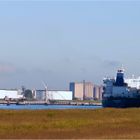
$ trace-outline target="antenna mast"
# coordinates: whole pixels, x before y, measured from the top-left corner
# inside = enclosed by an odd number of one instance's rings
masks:
[[[46,84],[44,84],[46,83],[42,81],[43,85],[45,89],[45,103],[48,104],[49,103],[48,92],[48,88]]]

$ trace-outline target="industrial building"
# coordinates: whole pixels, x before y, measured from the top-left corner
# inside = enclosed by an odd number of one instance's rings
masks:
[[[84,95],[83,92],[84,91],[83,88],[83,83],[76,83],[72,82],[71,84],[70,82],[70,88],[69,86],[70,90],[71,92],[72,90],[73,95],[73,99],[76,99],[83,100]]]
[[[91,99],[93,99],[93,84],[89,82],[85,82],[87,83],[83,83],[84,90],[83,95],[84,93],[84,97],[82,97],[86,100]]]
[[[15,99],[22,99],[23,97],[24,96],[20,93],[23,93],[19,90],[13,90],[3,89],[5,90],[0,89],[0,99],[12,99],[10,100]]]
[[[102,100],[103,86],[94,85],[93,94],[93,99],[96,100]]]
[[[45,91],[47,90],[35,90],[33,91],[34,99],[38,100],[42,101],[40,100],[45,100],[47,98],[49,100],[72,100],[72,91],[65,91],[51,90]]]
[[[85,81],[81,82],[77,83],[79,82],[71,82],[69,88],[71,92],[72,90],[73,95],[73,99],[84,100],[101,100],[102,98],[102,94],[103,90],[102,86],[94,85],[94,84],[90,82],[86,82]]]
[[[93,84],[90,82],[86,82],[84,81],[80,83],[76,82],[74,82],[70,83],[70,88],[69,86],[70,90],[71,91],[73,92],[73,99],[84,100],[89,99],[93,99]]]

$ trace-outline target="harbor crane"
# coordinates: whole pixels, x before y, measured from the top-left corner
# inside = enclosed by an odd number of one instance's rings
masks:
[[[42,82],[45,89],[45,98],[44,101],[45,99],[45,104],[49,104],[50,103],[49,99],[48,88],[44,81]]]

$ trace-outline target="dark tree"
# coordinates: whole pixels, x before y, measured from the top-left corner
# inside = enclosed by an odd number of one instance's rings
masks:
[[[24,95],[27,100],[33,99],[32,91],[28,89],[24,91]]]

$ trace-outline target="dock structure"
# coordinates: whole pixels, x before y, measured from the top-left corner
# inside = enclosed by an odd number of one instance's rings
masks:
[[[2,100],[1,99],[0,104],[4,104],[11,105],[9,104],[24,105],[82,105],[89,106],[87,105],[95,106],[99,106],[103,104],[99,102],[98,103],[92,102],[85,102],[79,101],[81,102],[71,101],[54,101],[56,102],[48,101],[46,103],[45,99],[44,101],[8,101]]]

